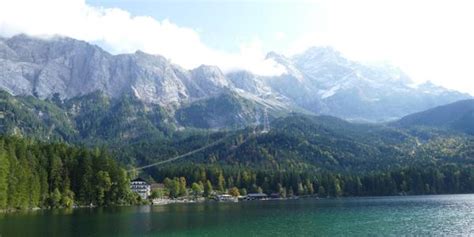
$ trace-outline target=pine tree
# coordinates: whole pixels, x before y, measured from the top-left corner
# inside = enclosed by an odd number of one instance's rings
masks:
[[[206,197],[210,197],[211,194],[213,189],[210,181],[208,179],[204,184],[204,196]]]
[[[217,187],[220,192],[224,192],[225,190],[225,179],[222,173],[220,173],[218,177],[218,180]]]
[[[42,168],[41,168],[39,172],[39,176],[40,190],[40,206],[46,206],[48,205],[47,202],[49,198],[49,191],[48,178],[46,169]]]
[[[101,206],[107,204],[106,201],[106,196],[112,185],[112,181],[111,180],[108,172],[104,171],[99,171],[96,175],[96,181],[97,179],[96,188],[96,198],[95,202],[99,205]]]
[[[187,194],[186,184],[186,180],[185,177],[180,177],[179,180],[179,194],[177,195],[182,196],[186,196]]]
[[[73,207],[74,203],[74,193],[70,190],[68,189],[64,191],[60,201],[61,205],[61,206],[69,208]]]
[[[79,197],[78,201],[81,203],[89,205],[94,199],[95,201],[95,196],[93,190],[93,186],[92,188],[91,182],[93,178],[92,161],[90,156],[91,155],[86,152],[84,152],[79,159],[78,176],[78,182],[79,184],[76,191],[79,192]]]
[[[3,140],[1,140],[0,143],[0,209],[3,209],[7,207],[8,195],[8,182],[10,167],[9,161],[7,157],[7,155],[4,149]]]
[[[17,205],[17,200],[18,196],[17,196],[18,174],[18,166],[13,144],[9,144],[7,151],[8,163],[10,164],[9,171],[10,169],[8,182],[7,205],[9,207],[16,207]]]
[[[50,195],[50,199],[49,206],[53,208],[57,208],[60,207],[60,202],[62,197],[60,192],[58,188],[55,188],[51,194]]]
[[[92,202],[102,206],[123,201],[130,201],[129,179],[125,171],[118,166],[116,162],[104,153],[71,147],[61,144],[45,144],[14,138],[4,138],[0,136],[0,209],[11,208],[53,207],[72,206],[77,192],[82,199],[80,204],[88,204]],[[101,154],[95,158],[95,167],[104,169],[94,173],[91,154]]]
[[[30,207],[30,176],[32,171],[29,169],[29,165],[28,162],[25,157],[20,157],[19,165],[17,167],[18,180],[17,187],[16,203],[15,207],[18,208],[25,208]],[[23,153],[22,156],[24,155]]]
[[[57,188],[59,189],[61,188],[62,180],[62,175],[61,175],[63,167],[62,166],[62,162],[60,157],[55,154],[51,154],[49,162],[49,186],[50,190],[53,190]]]

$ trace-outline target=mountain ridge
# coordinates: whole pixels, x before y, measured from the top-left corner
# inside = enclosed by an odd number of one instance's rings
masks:
[[[420,127],[431,127],[452,130],[472,135],[474,135],[474,99],[467,100],[462,100],[449,104],[436,107],[431,109],[406,116],[397,121],[393,122],[392,125],[403,128]]]
[[[57,93],[63,99],[68,99],[89,94],[99,90],[109,97],[118,98],[125,94],[132,94],[145,103],[158,105],[173,113],[183,106],[232,92],[274,110],[285,110],[287,114],[297,110],[309,113],[331,115],[351,120],[370,121],[385,121],[395,119],[436,106],[472,97],[468,95],[438,87],[414,88],[406,83],[411,81],[409,77],[399,70],[386,67],[372,67],[348,60],[332,48],[314,47],[299,55],[288,57],[273,52],[267,53],[267,59],[271,59],[285,67],[287,72],[278,76],[262,76],[243,71],[224,73],[217,67],[205,65],[189,70],[183,68],[158,55],[153,55],[140,51],[130,54],[113,55],[95,45],[69,38],[57,37],[47,40],[34,38],[24,35],[0,39],[0,88],[14,95],[29,95],[44,99],[51,98]]]

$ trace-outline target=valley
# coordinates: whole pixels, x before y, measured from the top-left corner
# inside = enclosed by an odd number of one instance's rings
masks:
[[[60,143],[75,149],[99,149],[120,164],[121,169],[129,171],[129,178],[139,176],[154,182],[163,182],[167,179],[185,179],[185,186],[209,184],[220,193],[235,187],[242,192],[276,192],[282,195],[356,196],[459,193],[474,192],[473,177],[474,138],[471,127],[474,104],[471,96],[428,84],[413,87],[409,78],[394,67],[372,67],[345,59],[336,51],[330,48],[313,48],[291,59],[275,53],[269,53],[268,58],[286,67],[286,73],[275,77],[262,77],[246,72],[222,73],[217,67],[204,66],[188,71],[159,56],[138,52],[132,55],[112,55],[91,44],[66,38],[42,40],[21,35],[8,39],[2,39],[0,87],[0,132],[5,140],[4,149],[12,164],[27,158],[10,144]],[[109,203],[122,203],[133,202],[133,197],[106,196]],[[62,194],[72,189],[77,197],[79,191],[66,185],[57,185],[46,193],[58,191]],[[51,199],[36,199],[33,205],[50,205]],[[32,159],[42,158],[43,153],[36,153]],[[94,205],[101,205],[106,201],[97,199]],[[67,153],[60,153],[63,159],[69,159]],[[76,198],[77,203],[86,204],[84,200]],[[48,169],[50,164],[46,163],[40,169]],[[263,133],[265,120],[270,120]]]

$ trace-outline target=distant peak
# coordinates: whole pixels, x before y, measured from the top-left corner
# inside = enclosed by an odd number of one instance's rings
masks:
[[[161,62],[165,63],[169,63],[169,60],[163,56],[156,54],[152,54],[145,52],[141,50],[136,50],[138,51],[135,51],[134,55],[141,58],[148,59],[159,60]]]
[[[194,69],[194,70],[205,71],[219,71],[219,72],[221,71],[220,68],[214,65],[207,65],[203,64],[201,65]]]
[[[165,58],[159,55],[156,55],[145,52],[141,50],[136,50],[134,54],[134,55],[138,57],[149,58],[161,58],[159,59],[163,58],[163,59]]]
[[[219,67],[212,65],[204,65],[204,64],[192,70],[195,73],[205,75],[219,75],[219,76],[223,75],[223,74]]]
[[[329,46],[319,46],[317,47],[313,47],[309,48],[301,54],[295,55],[294,59],[295,59],[300,62],[311,62],[315,61],[342,62],[346,62],[347,60],[348,59],[344,58],[340,52]]]
[[[39,41],[45,41],[49,38],[42,38],[31,36],[24,34],[18,34],[6,39],[10,42],[22,42]]]
[[[272,51],[268,53],[267,54],[265,59],[268,60],[272,60],[281,65],[287,68],[288,68],[288,66],[292,64],[290,59],[285,56],[281,54],[279,54],[273,51]]]
[[[22,33],[13,36],[8,39],[15,41],[21,40],[22,41],[28,40],[26,41],[63,41],[78,42],[82,42],[88,44],[90,44],[85,41],[76,39],[65,36],[57,35],[49,35],[37,36],[33,36]]]
[[[284,58],[286,57],[281,54],[279,54],[274,51],[269,51],[271,52],[268,52],[265,58],[266,59]]]

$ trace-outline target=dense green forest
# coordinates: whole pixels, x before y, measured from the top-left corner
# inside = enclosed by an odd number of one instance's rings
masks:
[[[110,99],[99,92],[64,101],[57,96],[44,101],[33,97],[12,96],[0,90],[0,133],[14,137],[2,137],[1,147],[0,204],[2,208],[69,206],[73,203],[80,205],[107,205],[133,202],[135,197],[128,192],[128,178],[123,169],[131,169],[171,158],[220,141],[204,150],[168,164],[143,170],[139,175],[160,182],[166,182],[174,191],[172,197],[186,193],[186,188],[198,187],[209,194],[211,190],[226,191],[279,193],[286,195],[318,194],[322,196],[341,196],[456,193],[473,192],[474,139],[469,130],[451,129],[462,123],[470,124],[471,111],[448,120],[457,125],[439,126],[445,116],[431,111],[428,116],[416,115],[414,119],[405,118],[403,123],[375,124],[352,123],[334,117],[293,114],[276,118],[271,116],[271,130],[267,133],[260,133],[261,127],[226,130],[202,130],[196,127],[208,127],[214,118],[206,117],[206,111],[211,108],[222,115],[228,105],[238,111],[241,101],[228,97],[221,101],[211,100],[185,107],[176,114],[177,121],[164,109],[157,106],[144,104],[132,96]],[[430,117],[437,118],[435,127],[426,122]],[[235,121],[224,116],[221,121]],[[100,150],[90,148],[95,146],[102,146]],[[25,195],[25,187],[32,187]],[[254,105],[244,105],[251,110]],[[78,144],[86,148],[66,144]],[[179,127],[184,124],[192,127]]]
[[[469,134],[474,136],[474,99],[462,100],[451,104],[440,106],[424,111],[406,116],[399,120],[391,124],[397,127],[412,127],[416,126],[444,128],[444,129],[457,131]]]
[[[437,194],[474,193],[474,165],[464,166],[449,164],[447,165],[423,167],[410,167],[384,172],[372,172],[361,174],[354,174],[330,172],[273,171],[265,171],[234,167],[184,165],[184,166],[171,165],[155,169],[149,173],[159,181],[167,183],[167,179],[176,179],[177,186],[181,183],[187,184],[191,187],[195,184],[206,187],[209,182],[211,189],[222,192],[237,188],[240,194],[263,192],[268,194],[279,193],[283,198],[295,195],[316,195],[320,197],[361,196],[402,195]],[[175,191],[176,196],[179,196],[179,191]]]
[[[424,129],[402,130],[384,126],[363,124],[353,124],[333,117],[292,115],[288,117],[276,119],[272,123],[272,130],[267,133],[253,133],[252,129],[211,133],[196,133],[180,139],[158,141],[151,139],[115,147],[117,157],[125,164],[136,166],[146,165],[158,161],[167,159],[207,145],[225,137],[223,141],[203,151],[173,162],[182,165],[189,163],[226,166],[236,166],[264,170],[282,171],[293,170],[303,171],[309,170],[362,173],[376,170],[384,171],[412,166],[429,165],[441,165],[449,163],[460,164],[474,164],[474,139],[469,136],[430,129]]]
[[[49,144],[18,138],[0,136],[0,209],[16,209],[44,207],[71,207],[75,205],[94,205],[99,206],[130,203],[135,201],[136,196],[129,191],[129,179],[125,170],[103,150],[95,149],[93,150],[71,146],[59,143]]]

